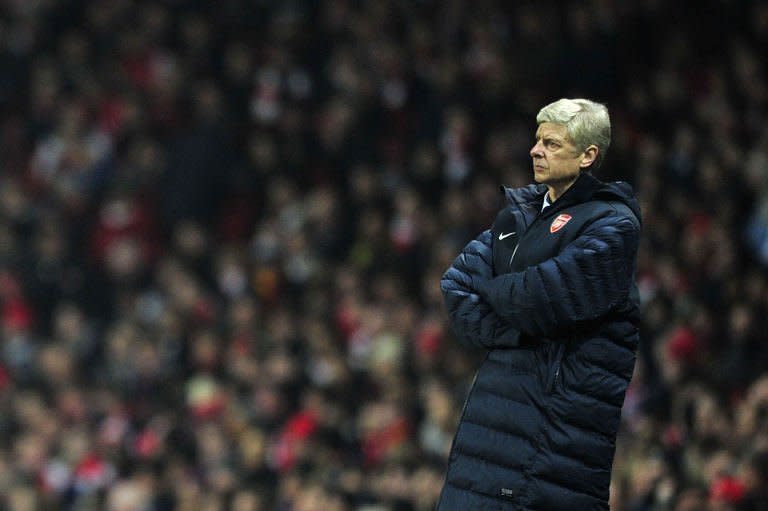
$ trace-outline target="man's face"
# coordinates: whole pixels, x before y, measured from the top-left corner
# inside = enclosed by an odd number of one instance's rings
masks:
[[[532,159],[535,181],[556,188],[569,184],[578,177],[585,153],[578,150],[568,137],[565,125],[547,122],[539,124],[536,134],[536,144],[531,148],[530,153]]]

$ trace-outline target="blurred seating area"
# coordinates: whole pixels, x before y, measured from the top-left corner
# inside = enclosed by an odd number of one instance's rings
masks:
[[[747,0],[528,2],[442,0],[216,0],[8,0],[0,5],[0,510],[16,511],[427,511],[433,509],[442,484],[450,443],[476,366],[482,355],[458,347],[446,323],[438,279],[464,244],[489,225],[502,203],[498,185],[521,186],[533,180],[529,156],[538,108],[561,97],[586,97],[607,103],[614,123],[612,145],[598,178],[632,182],[643,205],[644,221],[638,279],[643,307],[642,342],[616,448],[610,507],[614,511],[763,511],[768,509],[768,41],[768,3]]]

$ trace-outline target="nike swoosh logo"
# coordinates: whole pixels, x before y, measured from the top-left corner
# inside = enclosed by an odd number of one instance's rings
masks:
[[[506,234],[502,233],[499,234],[498,239],[501,240],[502,240],[517,233],[514,231]]]

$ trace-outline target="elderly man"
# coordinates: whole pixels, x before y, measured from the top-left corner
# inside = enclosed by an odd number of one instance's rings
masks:
[[[640,226],[639,206],[629,185],[620,182],[602,183],[591,174],[602,162],[610,142],[610,122],[606,106],[585,99],[562,99],[543,107],[537,116],[536,142],[530,152],[536,185],[503,191],[508,203],[497,215],[492,227],[468,244],[445,274],[441,284],[453,330],[461,343],[487,350],[467,400],[452,447],[445,484],[438,505],[439,511],[502,510],[574,511],[608,510],[609,485],[616,438],[625,392],[633,372],[638,341],[639,301],[634,278]]]

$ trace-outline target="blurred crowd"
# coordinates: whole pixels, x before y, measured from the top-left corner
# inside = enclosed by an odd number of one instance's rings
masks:
[[[448,450],[480,354],[458,347],[445,321],[438,279],[464,244],[489,225],[502,202],[497,185],[520,186],[532,181],[529,156],[538,108],[560,97],[587,97],[607,103],[613,119],[613,144],[598,177],[631,181],[643,204],[644,222],[638,277],[643,307],[642,342],[617,444],[611,499],[612,511],[758,511],[768,509],[768,79],[768,3],[724,0],[672,3],[655,0],[560,2],[345,0],[311,1],[7,0],[0,7],[0,509],[11,511],[424,511],[432,509],[441,488]]]

